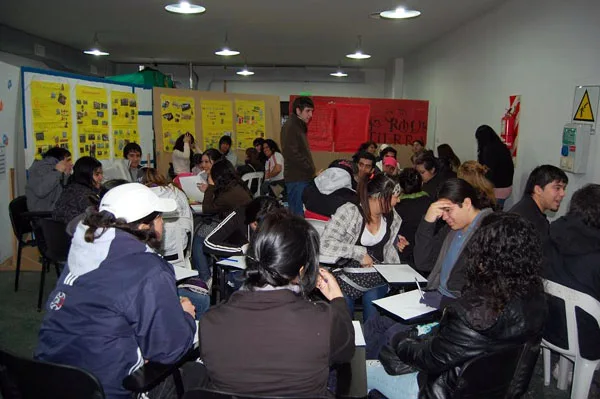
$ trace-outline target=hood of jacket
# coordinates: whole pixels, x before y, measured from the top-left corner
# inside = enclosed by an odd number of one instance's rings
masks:
[[[319,191],[320,192],[325,195],[328,195],[339,189],[344,188],[352,189],[352,176],[345,170],[341,168],[336,167],[332,167],[327,169],[315,178],[315,184]]]
[[[84,236],[88,227],[81,222],[77,226],[72,241],[68,256],[68,264],[70,272],[78,276],[86,274],[99,268],[102,262],[109,260],[113,262],[136,253],[155,252],[154,250],[132,235],[121,230],[113,228],[106,229],[102,235],[98,235],[101,229],[96,230],[96,237],[93,243],[86,242]]]
[[[582,255],[600,251],[600,230],[586,225],[578,218],[571,216],[563,216],[550,225],[550,242],[558,249],[560,253],[567,255]]]
[[[50,171],[54,170],[56,165],[58,164],[59,160],[53,157],[47,157],[40,160],[34,161],[29,169],[29,173],[38,174],[45,174]]]

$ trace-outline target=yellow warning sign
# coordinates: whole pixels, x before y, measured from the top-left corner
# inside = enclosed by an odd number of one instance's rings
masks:
[[[573,120],[580,121],[591,122],[595,121],[588,91],[586,90],[577,109],[573,118]]]

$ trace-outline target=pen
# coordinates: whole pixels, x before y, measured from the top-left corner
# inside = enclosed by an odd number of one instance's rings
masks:
[[[422,291],[418,281],[416,277],[415,278],[415,282],[419,291],[420,295],[422,299],[426,299],[424,297],[424,295],[423,291]]]
[[[227,258],[224,260],[237,263],[238,261],[238,260],[231,258]]]

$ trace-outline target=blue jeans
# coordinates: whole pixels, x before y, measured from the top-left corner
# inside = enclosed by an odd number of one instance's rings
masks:
[[[418,373],[412,373],[394,376],[387,374],[383,366],[377,361],[369,360],[366,367],[367,375],[367,383],[368,391],[376,389],[390,399],[395,398],[417,399],[419,391],[417,376]]]
[[[178,295],[182,297],[187,297],[190,301],[195,307],[196,316],[196,320],[200,320],[202,315],[207,311],[210,305],[210,296],[194,292],[184,288],[178,288]]]
[[[195,236],[193,241],[192,252],[192,263],[194,268],[198,270],[199,276],[204,282],[208,282],[211,277],[210,262],[208,256],[204,252],[204,237],[199,236]]]
[[[286,188],[288,199],[288,205],[289,209],[294,215],[303,216],[304,212],[302,199],[302,195],[305,188],[309,185],[309,181],[303,181],[301,182],[290,182],[286,183]]]
[[[373,301],[384,297],[388,291],[388,284],[373,288],[363,294],[362,298],[363,310],[363,324],[373,315],[378,313],[373,303]],[[350,312],[352,316],[354,312],[354,300],[347,297],[345,297]]]

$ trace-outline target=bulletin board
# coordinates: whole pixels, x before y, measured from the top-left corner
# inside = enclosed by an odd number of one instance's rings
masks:
[[[25,163],[27,168],[48,149],[55,146],[60,146],[68,149],[75,160],[82,156],[93,156],[102,161],[109,161],[122,158],[123,147],[129,142],[137,142],[142,148],[144,161],[150,153],[151,163],[154,157],[152,122],[152,88],[148,87],[110,82],[105,79],[24,67],[21,70],[21,76],[25,147]]]
[[[219,139],[224,135],[231,135],[233,144],[232,148],[236,153],[240,162],[244,161],[246,148],[252,147],[252,142],[256,137],[271,138],[280,144],[281,121],[280,116],[280,100],[278,96],[209,92],[179,89],[161,88],[153,88],[153,120],[155,136],[157,167],[164,174],[168,171],[173,145],[179,136],[188,132],[193,135],[202,150],[209,148],[217,148]]]

